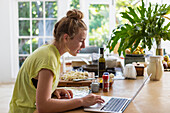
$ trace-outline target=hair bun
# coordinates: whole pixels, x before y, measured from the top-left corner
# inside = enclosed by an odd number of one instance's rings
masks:
[[[69,10],[67,13],[67,18],[73,18],[71,19],[81,20],[83,17],[83,13],[80,11],[76,9],[72,9],[74,10]]]

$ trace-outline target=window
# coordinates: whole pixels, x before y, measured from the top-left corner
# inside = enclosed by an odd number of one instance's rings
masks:
[[[108,4],[104,5],[106,4],[90,4],[89,9],[89,45],[93,46],[102,47],[104,45],[106,45],[109,39],[109,6]]]
[[[48,44],[52,39],[52,33],[53,27],[54,25],[57,20],[57,2],[55,1],[19,1],[18,4],[18,23],[19,27],[18,36],[18,43],[19,49],[18,53],[19,61],[20,68],[23,62],[29,54],[30,54],[36,49],[42,45],[44,44]]]
[[[114,7],[115,0],[90,0],[84,1],[86,0],[80,0],[80,10],[83,11],[83,12],[85,16],[85,21],[86,23],[89,28],[87,40],[86,45],[95,46],[101,47],[106,45],[108,40],[111,33],[111,31],[114,27],[115,20],[114,16],[115,12]]]
[[[18,32],[19,33],[17,39],[18,37],[18,44],[19,48],[18,52],[19,62],[19,66],[20,68],[22,64],[28,55],[32,53],[33,51],[39,47],[44,44],[48,44],[52,39],[52,33],[53,27],[55,23],[57,20],[57,2],[55,1],[19,1],[18,4],[18,23],[19,27]]]
[[[79,9],[80,11],[80,5],[79,0],[70,0],[70,9]]]
[[[117,0],[116,3],[116,27],[121,24],[123,24],[127,23],[127,20],[126,20],[121,17],[122,15],[119,13],[124,11],[128,9],[126,8],[129,6],[134,6],[135,7],[139,5],[140,3],[141,5],[141,0]]]
[[[41,45],[50,43],[53,38],[53,34],[52,33],[54,24],[56,23],[57,19],[57,11],[58,9],[56,0],[42,0],[38,1],[34,0],[18,0],[16,5],[17,9],[16,21],[17,23],[16,27],[17,29],[18,27],[16,36],[14,40],[17,40],[17,44],[13,44],[18,46],[16,48],[15,50],[17,50],[17,53],[14,53],[17,59],[17,64],[14,63],[15,67],[14,71],[18,70],[21,66],[26,58],[36,49],[41,46]],[[16,75],[15,73],[13,77],[17,76]],[[13,72],[16,73],[18,72]]]

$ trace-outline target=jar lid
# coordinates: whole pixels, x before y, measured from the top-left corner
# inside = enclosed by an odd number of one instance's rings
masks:
[[[144,64],[137,63],[133,65],[136,67],[139,67],[144,68]]]

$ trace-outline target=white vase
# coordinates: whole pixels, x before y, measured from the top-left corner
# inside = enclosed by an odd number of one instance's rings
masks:
[[[150,76],[150,80],[157,81],[158,81],[162,78],[164,70],[162,62],[162,56],[150,56],[150,60],[147,70],[148,75],[150,75],[152,72],[151,78]]]

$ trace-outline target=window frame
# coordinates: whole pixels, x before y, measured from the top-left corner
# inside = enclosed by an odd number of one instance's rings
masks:
[[[109,5],[109,36],[111,36],[112,31],[115,27],[115,21],[116,19],[114,15],[115,15],[115,10],[116,0],[80,0],[80,9],[84,14],[84,20],[88,28],[88,30],[87,34],[89,34],[89,11],[88,13],[89,9],[88,9],[91,4],[102,4]],[[88,47],[89,43],[89,37],[88,35],[85,43]]]
[[[55,18],[46,18],[45,15],[45,11],[43,11],[43,18],[32,18],[32,2],[40,1],[43,2],[43,10],[45,10],[45,3],[46,1],[49,2],[54,1],[52,2],[57,2],[57,4],[58,4],[58,1],[62,1],[63,0],[16,0],[12,2],[12,5],[14,10],[12,10],[12,12],[13,16],[12,14],[13,20],[12,18],[11,23],[13,23],[13,25],[11,26],[13,33],[12,31],[13,36],[11,36],[11,57],[12,55],[11,59],[12,67],[11,65],[12,71],[12,78],[16,78],[17,76],[17,74],[19,70],[19,58],[20,56],[24,57],[25,56],[30,56],[28,55],[32,54],[32,39],[36,38],[39,37],[37,38],[42,38],[43,40],[43,44],[45,44],[45,40],[48,39],[54,38],[52,37],[54,36],[46,36],[46,28],[45,30],[46,24],[46,20],[56,20],[57,22],[58,18],[59,17]],[[42,20],[43,22],[43,28],[44,26],[43,33],[44,33],[43,36],[33,36],[32,33],[32,20]],[[19,18],[18,9],[18,3],[20,2],[29,2],[29,4],[30,10],[29,8],[30,17],[28,18]],[[30,35],[28,36],[20,36],[19,33],[19,21],[21,20],[29,20],[30,22]],[[18,40],[20,39],[29,39],[30,41],[30,53],[28,54],[19,54],[19,44]],[[60,5],[58,5],[56,5],[58,6]],[[58,11],[57,12],[58,14]]]

